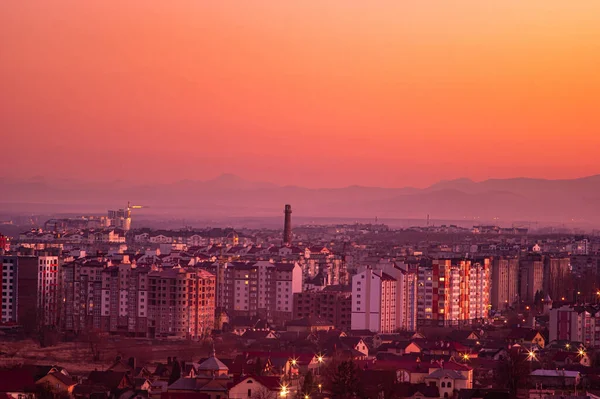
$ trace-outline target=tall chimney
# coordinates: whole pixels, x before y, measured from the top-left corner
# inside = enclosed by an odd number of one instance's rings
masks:
[[[287,204],[285,206],[284,215],[285,213],[284,228],[283,239],[284,245],[291,245],[292,241],[292,237],[291,216],[292,211],[291,209],[291,205]]]

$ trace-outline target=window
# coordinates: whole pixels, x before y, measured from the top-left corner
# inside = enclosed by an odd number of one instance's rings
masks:
[[[443,388],[447,387],[446,386],[445,382],[441,382],[441,387]]]
[[[250,389],[248,389],[248,397],[251,397],[252,395],[252,390]]]
[[[452,387],[452,383],[450,382],[448,382],[447,385],[448,388],[451,388]]]

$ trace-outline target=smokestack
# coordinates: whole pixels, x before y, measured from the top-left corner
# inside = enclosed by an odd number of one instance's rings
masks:
[[[291,205],[287,204],[286,203],[284,213],[285,215],[284,226],[283,241],[285,245],[291,245],[292,241],[292,237],[291,216],[292,211],[291,209]]]

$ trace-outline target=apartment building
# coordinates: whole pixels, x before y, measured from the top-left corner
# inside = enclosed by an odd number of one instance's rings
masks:
[[[492,259],[492,276],[491,303],[493,309],[500,310],[504,310],[513,304],[518,301],[519,262],[518,258],[513,258],[504,257]]]
[[[57,256],[13,256],[5,255],[0,257],[0,263],[2,267],[0,293],[2,305],[1,323],[19,323],[28,331],[35,331],[39,326],[56,325],[59,319],[60,285]]]
[[[148,292],[149,312],[142,316],[143,308],[142,295],[135,299],[138,303],[138,314],[142,317],[148,316],[148,332],[150,336],[176,336],[191,339],[197,339],[207,336],[214,329],[215,313],[215,299],[216,283],[215,276],[205,270],[178,267],[162,271],[153,271],[148,274]]]
[[[352,303],[351,330],[369,330],[374,332],[387,333],[392,333],[397,329],[396,318],[396,306],[397,280],[386,273],[368,268],[352,277]]]
[[[325,319],[332,323],[337,329],[344,330],[348,330],[351,328],[352,300],[352,286],[330,285],[321,290],[303,292],[294,294],[293,305],[293,319],[298,319],[314,317]]]
[[[468,324],[487,318],[490,302],[490,274],[489,259],[474,263],[470,260],[435,259],[429,264],[420,266],[418,272],[417,305],[418,321],[419,325],[431,325],[446,326]]]
[[[572,287],[570,286],[571,262],[570,257],[554,256],[544,256],[544,264],[543,287],[544,296],[550,296],[553,300],[557,300],[563,297],[568,297],[570,292],[572,292]]]
[[[491,300],[491,260],[486,258],[476,263],[472,264],[469,269],[468,294],[468,307],[469,311],[468,316],[468,320],[485,320],[489,315]]]
[[[225,310],[232,316],[257,316],[266,317],[270,322],[282,324],[293,317],[293,295],[302,291],[302,270],[298,263],[274,263],[267,261],[258,261],[256,262],[220,262],[200,266],[216,276],[216,285],[217,307]]]
[[[100,328],[100,318],[102,306],[102,273],[110,264],[107,260],[101,259],[84,259],[66,263],[62,267],[62,291],[63,295],[62,318],[62,322],[63,328],[67,331],[77,332],[84,331],[94,328]]]
[[[580,342],[587,348],[596,348],[600,347],[600,308],[597,306],[582,306],[564,305],[560,307],[551,309],[549,313],[549,342],[559,340],[573,342]]]
[[[520,300],[530,303],[534,301],[536,293],[543,291],[544,273],[544,265],[543,256],[539,254],[532,254],[520,259]]]

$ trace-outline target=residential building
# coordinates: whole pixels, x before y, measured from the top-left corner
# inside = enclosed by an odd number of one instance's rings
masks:
[[[418,317],[418,323],[422,325],[433,325],[442,326],[468,324],[485,319],[489,313],[490,295],[490,274],[489,259],[474,263],[470,260],[458,259],[433,259],[431,263],[422,265],[418,271],[417,309]]]
[[[216,307],[226,310],[230,316],[258,316],[266,318],[270,322],[281,324],[293,318],[293,295],[302,291],[302,270],[298,263],[275,263],[267,261],[260,261],[256,262],[217,262],[213,264],[200,266],[216,276]]]
[[[215,276],[206,271],[198,269],[176,267],[172,269],[161,271],[153,271],[148,274],[148,300],[149,304],[148,321],[148,332],[150,336],[178,336],[184,338],[198,339],[207,336],[213,330],[215,315]],[[142,318],[144,309],[140,306],[138,311]],[[145,298],[141,297],[133,299],[141,302]]]
[[[545,256],[544,261],[544,269],[543,286],[544,296],[550,296],[550,299],[557,300],[563,297],[567,297],[570,291],[569,280],[571,270],[570,257],[550,256]]]
[[[520,299],[525,302],[530,303],[534,301],[536,293],[540,293],[543,289],[544,273],[544,269],[543,256],[539,254],[532,254],[520,259]]]
[[[1,322],[6,323],[20,323],[27,331],[34,331],[40,326],[57,324],[59,315],[60,291],[58,263],[58,256],[13,256],[5,255],[0,257],[0,263],[2,267],[0,290],[0,296],[2,300],[2,309]]]
[[[374,332],[387,333],[391,333],[397,329],[396,322],[396,303],[397,281],[392,277],[384,272],[377,272],[368,267],[366,270],[353,276],[352,283],[352,305],[351,330],[369,330]]]
[[[600,309],[596,306],[582,306],[564,305],[560,307],[551,309],[549,313],[549,342],[560,340],[560,341],[579,342],[588,348],[596,348],[600,347]]]
[[[294,294],[293,305],[293,318],[298,319],[316,317],[329,320],[337,329],[344,330],[349,330],[351,326],[352,302],[352,286],[330,285],[319,291],[307,291]]]
[[[502,257],[493,259],[491,269],[492,276],[491,281],[492,285],[491,290],[491,303],[493,309],[502,310],[510,306],[518,300],[519,263],[518,257]]]

